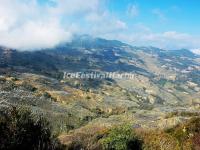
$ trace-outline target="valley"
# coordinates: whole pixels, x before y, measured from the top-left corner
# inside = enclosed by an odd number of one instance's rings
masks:
[[[21,52],[16,50],[1,47],[0,50],[0,84],[0,105],[1,109],[11,106],[24,106],[30,108],[35,115],[41,114],[45,116],[53,127],[53,132],[60,134],[61,141],[66,144],[65,138],[73,133],[80,132],[88,132],[94,128],[109,128],[118,124],[128,123],[132,124],[133,128],[149,130],[170,128],[186,121],[195,116],[199,116],[200,110],[200,56],[194,54],[188,50],[176,50],[172,51],[164,50],[152,47],[134,47],[117,41],[113,41],[87,36],[81,36],[76,38],[70,43],[65,44],[52,49],[47,49],[31,52],[25,51]],[[125,72],[134,74],[134,78],[130,79],[63,79],[63,72],[93,72],[91,71],[104,72],[115,72],[121,73]]]

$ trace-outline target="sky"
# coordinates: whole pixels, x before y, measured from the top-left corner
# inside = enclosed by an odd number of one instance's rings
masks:
[[[88,34],[97,37],[119,40],[135,46],[152,46],[167,49],[178,49],[185,48],[194,50],[196,52],[200,52],[200,21],[199,17],[200,11],[199,7],[200,5],[200,0],[72,0],[0,0],[0,45],[23,50],[29,50],[53,47],[61,43],[70,41],[75,34]]]

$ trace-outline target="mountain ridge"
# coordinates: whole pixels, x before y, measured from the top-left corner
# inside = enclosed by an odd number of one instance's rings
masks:
[[[4,102],[0,107],[1,108],[10,106],[29,107],[34,114],[45,116],[52,126],[54,132],[64,133],[63,138],[69,137],[70,133],[78,131],[87,131],[99,126],[109,127],[124,123],[130,123],[135,127],[145,129],[163,129],[171,127],[183,122],[191,117],[199,114],[200,102],[200,57],[192,54],[189,50],[173,51],[168,51],[153,47],[136,47],[124,44],[120,42],[99,39],[87,41],[87,35],[84,40],[76,39],[70,43],[58,46],[52,49],[46,49],[34,51],[19,51],[12,49],[0,47],[0,103]],[[110,78],[98,78],[94,79],[80,78],[63,78],[64,72],[69,73],[84,72],[113,73],[131,73],[135,78],[124,78],[120,79]]]

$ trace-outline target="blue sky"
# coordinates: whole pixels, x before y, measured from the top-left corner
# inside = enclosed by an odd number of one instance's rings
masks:
[[[134,0],[110,0],[108,4],[108,9],[113,13],[120,17],[123,20],[130,24],[138,22],[141,22],[155,30],[163,32],[169,30],[174,30],[178,32],[185,32],[193,34],[199,34],[200,32],[199,28],[200,24],[200,19],[198,19],[199,17],[200,11],[199,7],[200,5],[200,1],[196,0]],[[131,19],[126,17],[124,16],[126,16],[125,11],[126,13],[127,8],[130,4],[135,5],[136,5],[139,12],[137,16],[137,17]],[[160,14],[162,14],[164,18],[165,16],[166,21],[160,19],[158,14],[153,13],[153,10],[159,10]]]
[[[154,46],[166,49],[177,49],[184,48],[200,50],[200,21],[199,17],[200,11],[199,7],[200,5],[200,0],[83,0],[13,0],[1,0],[0,11],[0,45],[21,49],[30,49],[52,47],[60,43],[70,41],[74,34],[88,34],[109,39],[113,39],[120,40],[127,43],[138,46]]]

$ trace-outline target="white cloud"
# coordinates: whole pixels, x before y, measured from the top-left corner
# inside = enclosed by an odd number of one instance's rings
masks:
[[[193,36],[189,34],[184,33],[180,33],[175,31],[158,32],[154,32],[148,27],[140,23],[135,25],[130,29],[130,26],[127,31],[126,29],[124,32],[116,33],[111,34],[113,35],[107,35],[106,37],[111,39],[113,37],[133,45],[140,46],[152,46],[161,48],[166,49],[183,49],[181,48],[194,49],[200,47],[200,36]]]
[[[131,17],[135,17],[139,15],[139,10],[138,6],[134,4],[130,4],[128,7],[127,11],[127,15]]]
[[[157,18],[162,22],[166,22],[168,20],[164,13],[159,9],[153,9],[152,12],[152,13],[157,16],[155,17],[159,17]]]
[[[27,22],[21,26],[15,29],[10,32],[0,35],[1,43],[1,44],[6,45],[8,45],[10,47],[22,49],[27,49],[32,50],[30,49],[44,48],[53,47],[59,43],[68,40],[70,40],[71,36],[71,32],[70,31],[66,31],[61,27],[60,26],[57,20],[50,20],[44,23],[42,22],[31,22],[33,21]]]
[[[95,11],[99,8],[98,7],[100,4],[99,0],[72,0],[74,1],[70,0],[51,0],[55,3],[55,7],[51,10],[54,11],[57,13],[61,13],[61,14],[65,13],[67,14],[71,14],[79,12],[88,12]]]
[[[148,27],[141,23],[137,23],[133,26],[128,22],[124,21],[123,18],[119,18],[105,8],[104,3],[105,0],[54,0],[48,0],[52,2],[40,5],[37,0],[0,0],[0,45],[24,50],[53,47],[59,43],[69,41],[74,33],[83,34],[90,34],[94,36],[99,36],[104,38],[121,40],[129,43],[133,45],[144,46],[154,46],[167,49],[172,49],[185,48],[194,49],[200,47],[200,37],[184,33],[180,33],[175,31],[155,32]],[[139,13],[138,5],[129,5],[127,12],[131,17],[136,17]],[[159,8],[152,11],[161,21],[166,21],[166,18],[163,12]]]
[[[200,48],[198,49],[192,49],[191,51],[195,54],[200,55]]]
[[[169,10],[169,11],[173,11],[175,13],[180,13],[181,11],[181,7],[174,5],[170,7]]]
[[[86,19],[87,22],[85,23],[91,25],[88,29],[87,26],[85,30],[84,30],[87,34],[91,34],[95,36],[103,36],[103,37],[108,34],[110,34],[122,32],[125,30],[127,30],[127,24],[123,21],[113,16],[107,11],[103,11],[101,12],[97,12],[88,14],[85,19]]]
[[[98,11],[99,0],[84,0],[84,2],[81,0],[50,0],[54,4],[50,5],[47,3],[43,5],[39,4],[37,0],[0,0],[1,5],[0,6],[0,45],[1,45],[13,48],[22,49],[30,49],[47,48],[52,47],[62,42],[70,40],[71,36],[75,30],[74,26],[80,26],[75,24],[76,20],[72,21],[74,16],[79,14],[79,18],[80,17],[92,12]]]

